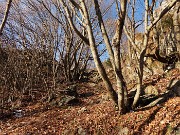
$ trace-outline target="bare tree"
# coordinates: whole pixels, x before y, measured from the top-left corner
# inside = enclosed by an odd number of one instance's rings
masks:
[[[6,7],[5,13],[4,17],[0,26],[0,34],[2,34],[2,32],[7,20],[10,9],[12,1],[13,0],[8,0]]]
[[[171,8],[176,4],[177,0],[173,0],[167,7],[163,9],[155,19],[149,24],[149,19],[148,19],[150,14],[149,11],[153,10],[154,3],[153,2],[151,7],[149,4],[149,1],[147,0],[145,2],[145,9],[144,14],[145,12],[144,23],[144,31],[143,42],[140,55],[139,56],[139,67],[137,71],[138,75],[138,82],[136,96],[135,94],[134,101],[132,107],[132,108],[136,108],[135,107],[142,91],[143,87],[143,80],[144,64],[144,57],[145,57],[148,46],[148,42],[150,38],[150,35],[149,35],[152,30],[152,29]],[[125,31],[130,42],[134,49],[137,45],[135,43],[128,33],[127,29],[125,27]]]
[[[173,0],[169,5],[162,10],[156,18],[153,18],[153,12],[155,4],[154,0],[150,6],[150,0],[145,0],[144,20],[142,20],[140,24],[136,24],[135,14],[136,2],[135,0],[131,0],[131,16],[127,15],[128,1],[126,0],[116,0],[109,4],[106,9],[103,9],[102,1],[95,0],[91,1],[79,0],[55,0],[51,1],[43,0],[28,0],[21,3],[13,2],[12,12],[9,16],[12,20],[7,22],[6,28],[4,34],[9,40],[11,36],[13,44],[0,48],[1,55],[4,56],[0,64],[1,69],[0,73],[2,80],[1,85],[6,87],[10,93],[22,92],[23,94],[27,93],[31,96],[33,90],[41,84],[50,95],[57,87],[57,82],[67,82],[76,81],[82,79],[88,66],[89,61],[93,58],[98,72],[101,77],[108,92],[114,103],[118,108],[120,113],[126,113],[130,109],[129,105],[127,87],[126,81],[124,76],[125,72],[122,71],[124,61],[127,61],[127,54],[122,57],[123,39],[123,29],[130,44],[129,55],[130,60],[133,64],[138,62],[138,66],[132,66],[135,67],[134,72],[138,73],[137,89],[132,106],[133,110],[135,108],[143,88],[143,82],[145,59],[150,41],[151,36],[150,34],[157,24],[162,18],[177,2],[177,0]],[[116,76],[116,84],[117,88],[114,88],[99,56],[107,50],[112,66],[114,75]],[[109,26],[107,25],[106,14],[111,6],[116,6],[116,10],[112,11],[116,14],[116,18],[111,18],[116,26],[113,36],[108,33]],[[144,32],[142,38],[142,43],[139,47],[136,42],[137,39],[136,28],[144,22]],[[155,56],[157,59],[166,60],[166,58],[160,56],[160,55],[157,49]],[[131,28],[124,27],[126,21],[131,22]],[[131,51],[135,59],[135,61],[132,57]],[[124,49],[124,54],[128,51]],[[2,61],[7,61],[4,65]],[[150,54],[149,57],[155,57]],[[175,25],[178,21],[174,21]],[[103,49],[99,46],[103,45]],[[26,7],[22,9],[21,6]],[[7,18],[3,21],[6,22]]]
[[[57,83],[62,82],[74,81],[78,81],[84,77],[87,71],[86,69],[88,68],[89,62],[92,58],[89,46],[85,46],[84,42],[73,33],[69,26],[65,18],[57,19],[50,14],[50,11],[47,10],[45,6],[51,6],[55,3],[50,2],[43,5],[37,1],[30,1],[24,1],[20,3],[13,2],[12,8],[12,12],[13,13],[9,14],[10,21],[8,21],[3,36],[5,39],[2,38],[2,48],[0,48],[0,54],[2,59],[0,62],[0,73],[2,81],[0,85],[5,88],[8,93],[9,101],[16,99],[15,97],[19,97],[14,93],[20,93],[23,95],[28,95],[34,98],[33,91],[41,86],[48,95],[52,94],[57,87]],[[11,39],[12,43],[4,44]],[[20,8],[21,6],[26,7],[25,9]],[[59,16],[63,16],[62,12]],[[55,10],[59,10],[58,8]]]
[[[120,58],[120,42],[122,34],[122,29],[123,29],[126,12],[126,5],[127,1],[121,1],[120,3],[117,1],[118,10],[117,11],[118,16],[119,16],[117,20],[117,27],[115,35],[113,39],[112,40],[112,44],[107,32],[104,22],[99,3],[97,0],[93,0],[94,7],[96,12],[95,13],[97,17],[97,22],[98,22],[102,37],[106,46],[106,48],[110,57],[111,62],[113,66],[114,72],[116,76],[117,82],[117,94],[116,92],[112,86],[112,85],[102,64],[98,53],[96,39],[93,32],[94,22],[91,22],[91,18],[89,10],[87,4],[84,0],[81,0],[77,2],[72,0],[68,1],[72,4],[72,6],[68,6],[66,2],[62,0],[60,0],[60,2],[66,14],[67,19],[71,27],[76,33],[86,44],[90,46],[93,58],[95,62],[98,72],[103,80],[105,86],[114,102],[118,106],[120,113],[122,113],[126,112],[126,107],[128,106],[127,97],[127,90],[126,83],[123,77],[121,69]],[[88,38],[81,33],[76,27],[73,22],[73,18],[77,18],[80,19],[81,26],[85,27],[87,34]],[[75,16],[72,16],[73,12],[77,12],[80,13]],[[78,16],[81,15],[81,17]],[[98,28],[97,25],[96,28]]]

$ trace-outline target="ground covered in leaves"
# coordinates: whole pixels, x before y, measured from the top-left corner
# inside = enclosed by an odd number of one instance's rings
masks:
[[[10,114],[0,119],[0,134],[15,135],[13,134],[28,135],[34,134],[63,135],[79,134],[82,135],[94,134],[101,135],[116,135],[124,134],[131,135],[135,134],[140,135],[150,135],[180,134],[180,105],[180,97],[174,97],[169,99],[165,102],[144,110],[132,111],[124,115],[120,116],[114,108],[112,101],[108,98],[101,83],[97,84],[89,83],[80,83],[78,86],[78,93],[83,96],[79,96],[80,103],[73,106],[56,107],[52,107],[48,106],[45,102],[34,103],[30,105],[18,108],[22,111],[22,116],[18,117],[13,114]],[[162,92],[167,84],[167,82],[173,78],[180,78],[180,74],[179,70],[174,70],[170,76],[166,76],[166,78],[161,78],[156,81],[155,84],[158,88]],[[158,77],[154,76],[151,81]],[[150,80],[146,80],[147,83]]]

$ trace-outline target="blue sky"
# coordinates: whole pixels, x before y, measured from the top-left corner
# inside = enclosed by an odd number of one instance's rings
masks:
[[[144,5],[144,1],[142,0],[137,0],[136,2],[135,17],[135,21],[138,21],[143,19],[144,17],[144,7],[145,9]],[[109,13],[107,13],[107,16],[108,18],[110,13],[112,19],[113,17],[115,21],[115,18],[117,18],[116,7],[116,5],[114,4],[109,11]],[[103,61],[107,59],[109,57],[107,52],[106,54],[105,52],[105,54],[101,56],[101,60]],[[144,30],[143,25],[142,25],[138,27],[137,32],[143,32]],[[110,3],[107,4],[111,5],[110,4]],[[106,1],[108,2],[108,0]]]
[[[144,0],[136,0],[136,6],[135,19],[136,21],[141,20],[144,18]],[[109,11],[108,15],[109,13],[111,16],[110,17],[115,19],[116,17],[116,8],[115,4],[114,4]],[[138,29],[137,31],[139,32],[143,32],[143,25],[141,25]],[[105,54],[100,58],[103,60],[108,58],[107,52],[106,54]],[[6,0],[0,0],[0,4],[5,4],[3,3],[8,1]],[[111,0],[104,0],[107,2],[105,4],[109,5],[111,3],[109,1]]]

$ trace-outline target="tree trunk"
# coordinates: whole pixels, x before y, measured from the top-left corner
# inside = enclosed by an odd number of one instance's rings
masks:
[[[136,92],[132,106],[133,110],[135,108],[138,101],[141,93],[142,91],[143,76],[144,61],[144,57],[146,52],[146,47],[142,52],[140,56],[139,66],[138,75],[137,92],[136,90]],[[144,41],[145,44],[147,42],[147,38],[145,38]]]
[[[95,40],[93,35],[92,28],[89,17],[86,5],[85,4],[84,0],[80,0],[81,6],[84,13],[85,20],[86,22],[86,27],[88,34],[89,40],[90,50],[91,48],[93,58],[98,71],[98,72],[103,80],[104,83],[106,88],[107,89],[109,94],[116,105],[118,104],[117,100],[118,100],[117,94],[114,90],[105,70],[102,64],[98,55],[98,52],[96,47]]]
[[[120,41],[122,33],[123,25],[124,27],[124,22],[126,11],[126,0],[125,0],[121,3],[122,11],[120,16],[120,20],[118,20],[116,30],[116,32],[112,42],[113,42],[114,46],[114,53],[112,47],[109,40],[107,32],[105,28],[101,13],[99,6],[99,4],[97,0],[94,0],[95,8],[101,30],[106,46],[108,53],[110,57],[110,60],[112,64],[114,72],[116,76],[117,89],[118,93],[118,108],[121,114],[126,112],[125,105],[127,108],[128,104],[127,93],[127,88],[126,83],[122,74],[120,60]]]
[[[147,0],[145,0],[145,25],[144,23],[145,32],[143,42],[143,49],[140,55],[139,63],[138,78],[139,76],[138,81],[137,89],[132,106],[132,107],[134,110],[139,99],[140,95],[142,91],[143,75],[144,62],[144,58],[145,56],[148,43],[149,33],[148,28],[147,30],[148,24],[148,15],[149,3],[148,5],[149,1]]]
[[[125,113],[128,106],[127,93],[127,88],[125,80],[122,74],[121,64],[120,53],[120,41],[122,36],[122,32],[124,25],[126,13],[127,0],[122,0],[120,3],[121,8],[120,9],[119,13],[119,18],[116,25],[117,25],[116,33],[115,34],[112,41],[114,48],[114,53],[115,69],[117,86],[118,98],[118,105],[120,113]]]

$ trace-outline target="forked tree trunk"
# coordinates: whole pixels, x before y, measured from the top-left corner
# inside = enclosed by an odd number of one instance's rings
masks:
[[[147,0],[145,0],[145,24],[144,22],[145,32],[143,42],[143,49],[140,55],[139,62],[138,78],[137,90],[136,92],[132,106],[132,107],[134,110],[139,99],[140,95],[142,91],[143,76],[144,62],[144,58],[145,56],[148,43],[149,33],[148,28],[147,30],[148,24],[148,15],[149,3],[148,5],[149,1]]]
[[[122,12],[118,13],[120,14],[120,20],[118,20],[117,24],[116,31],[115,35],[113,39],[115,40],[114,47],[114,53],[113,51],[111,43],[110,45],[110,40],[109,40],[107,32],[105,27],[104,24],[101,13],[99,6],[98,0],[94,0],[95,8],[97,17],[98,17],[99,24],[101,29],[102,35],[104,39],[108,53],[109,54],[112,65],[116,78],[117,89],[118,97],[118,108],[120,113],[124,113],[126,112],[126,108],[128,105],[127,92],[127,88],[126,83],[122,74],[120,60],[120,41],[122,33],[123,25],[124,27],[124,22],[126,11],[126,5],[127,1],[126,0],[122,1],[121,6],[122,7],[121,10]]]
[[[142,90],[143,86],[142,88],[143,80],[143,76],[144,62],[144,57],[146,52],[146,48],[145,48],[140,55],[139,67],[138,74],[137,90],[136,92],[132,106],[133,109],[135,109],[137,103],[140,97]],[[148,42],[147,41],[147,37],[144,39],[144,43]]]
[[[93,58],[98,71],[98,72],[103,80],[104,83],[106,88],[107,89],[109,94],[113,100],[116,105],[119,103],[117,102],[118,98],[117,95],[113,88],[111,83],[100,60],[96,46],[95,41],[93,34],[92,28],[89,16],[86,5],[85,4],[84,0],[80,0],[81,6],[84,13],[85,20],[86,24],[86,28],[88,33],[89,40],[90,50],[91,48]]]

